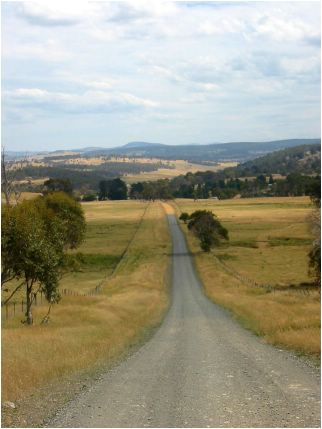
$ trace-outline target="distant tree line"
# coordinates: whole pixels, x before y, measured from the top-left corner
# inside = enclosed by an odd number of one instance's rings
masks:
[[[99,165],[67,164],[62,163],[45,166],[41,165],[37,166],[31,165],[25,165],[15,171],[15,181],[24,180],[31,181],[20,186],[20,191],[33,191],[37,192],[41,191],[41,185],[36,185],[32,184],[32,180],[47,177],[54,179],[60,179],[62,178],[70,180],[75,190],[81,190],[85,188],[89,190],[96,190],[100,181],[105,179],[110,179],[129,174],[138,174],[142,172],[151,172],[160,169],[160,163],[116,162],[105,162]],[[49,158],[57,159],[57,157],[49,157]],[[168,166],[166,168],[172,168]]]
[[[262,174],[254,178],[226,178],[224,172],[208,172],[187,173],[186,175],[176,177],[170,180],[166,179],[160,180],[156,182],[139,182],[132,185],[130,193],[130,198],[139,199],[147,199],[151,200],[158,199],[184,198],[201,199],[213,198],[224,199],[232,198],[236,196],[245,197],[276,196],[295,196],[310,195],[310,189],[320,182],[320,176],[306,176],[299,173],[294,173],[290,174],[284,179],[274,179],[272,175],[266,176]]]

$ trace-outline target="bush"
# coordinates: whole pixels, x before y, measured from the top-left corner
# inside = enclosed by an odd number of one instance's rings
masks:
[[[90,194],[86,194],[82,197],[82,201],[85,202],[87,202],[96,201],[97,197],[97,194],[92,193]]]
[[[208,252],[215,246],[220,244],[221,240],[228,240],[228,233],[227,229],[223,227],[215,215],[211,211],[203,210],[198,210],[190,215],[190,220],[188,224],[188,229],[192,231],[196,237],[200,240],[200,246],[203,251]]]
[[[184,223],[188,223],[186,222],[188,221],[190,217],[188,213],[184,212],[180,215],[179,219],[183,221]]]

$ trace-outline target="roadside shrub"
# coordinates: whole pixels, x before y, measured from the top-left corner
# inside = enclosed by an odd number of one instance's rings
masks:
[[[213,246],[219,245],[222,240],[229,240],[227,229],[223,227],[215,215],[215,214],[210,211],[204,210],[198,210],[190,215],[190,220],[188,224],[188,229],[192,231],[196,237],[200,240],[200,246],[203,251],[209,252]]]

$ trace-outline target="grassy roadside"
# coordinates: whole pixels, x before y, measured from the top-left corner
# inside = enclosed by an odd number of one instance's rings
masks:
[[[183,223],[182,228],[186,236],[190,250],[194,253],[196,266],[208,297],[217,303],[230,310],[245,326],[264,338],[269,343],[287,348],[297,352],[316,357],[320,356],[320,296],[318,292],[303,286],[310,281],[307,272],[307,255],[311,238],[307,224],[307,219],[312,209],[308,198],[298,198],[269,198],[215,201],[207,200],[178,200],[173,204],[178,215],[180,210],[190,213],[197,209],[208,209],[215,213],[229,231],[230,243],[214,250],[208,254],[201,252],[197,241],[188,231]]]
[[[30,328],[21,325],[19,318],[13,319],[2,325],[2,400],[16,401],[24,399],[49,382],[63,379],[73,374],[105,365],[123,354],[128,348],[162,320],[168,305],[170,239],[164,211],[159,203],[149,204],[139,228],[135,231],[146,204],[131,201],[120,203],[94,203],[85,207],[87,218],[91,226],[101,222],[101,226],[112,221],[115,227],[110,229],[106,239],[105,248],[100,234],[93,238],[91,227],[82,251],[88,250],[91,255],[96,248],[118,254],[122,239],[125,245],[131,239],[131,243],[112,278],[106,280],[101,294],[89,297],[75,296],[67,296],[54,308],[51,323],[46,326],[37,324]],[[35,308],[35,321],[39,321],[44,309],[40,306]],[[72,285],[76,289],[83,286],[76,283]],[[132,233],[125,234],[127,228]]]

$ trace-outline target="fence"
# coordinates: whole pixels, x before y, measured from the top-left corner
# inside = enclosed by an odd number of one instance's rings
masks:
[[[150,204],[150,201],[146,206],[135,230],[132,236],[121,255],[121,257],[119,261],[115,267],[110,275],[102,279],[98,285],[94,288],[90,290],[93,295],[101,293],[103,284],[108,280],[112,279],[127,253],[132,243],[133,243],[138,232],[139,231],[148,208],[149,208]]]
[[[125,248],[118,263],[114,268],[112,272],[108,277],[104,277],[99,283],[96,287],[92,288],[88,293],[82,293],[74,290],[63,288],[65,289],[60,289],[60,294],[63,296],[88,297],[94,296],[100,294],[102,290],[103,285],[107,280],[112,278],[120,265],[123,259],[127,253],[137,234],[143,222],[144,217],[150,204],[149,202],[145,208],[136,228],[131,238]],[[26,310],[26,301],[22,300],[20,301],[11,301],[6,304],[2,306],[2,318],[5,320],[12,318],[19,314],[24,314]],[[33,305],[37,306],[47,302],[42,291],[39,295],[35,295],[34,298]]]
[[[214,255],[216,261],[226,273],[232,276],[241,282],[242,284],[257,288],[263,289],[267,292],[286,291],[291,289],[286,287],[282,287],[274,286],[269,284],[265,284],[259,283],[240,273],[236,270],[224,262]],[[310,293],[311,287],[293,287],[292,291],[307,295]],[[176,201],[172,201],[173,206],[175,206],[177,212],[179,212],[179,217],[182,212],[181,208],[179,206]],[[256,242],[261,242],[260,240]]]
[[[25,314],[26,309],[27,305],[25,300],[17,301],[11,301],[3,305],[2,306],[2,312],[1,310],[2,319],[5,320],[12,318],[19,314]],[[86,293],[80,293],[76,291],[68,289],[62,289],[59,293],[63,296],[69,296],[88,297],[96,295],[100,292],[92,290]],[[44,295],[42,291],[39,294],[34,296],[33,301],[33,306],[38,306],[44,304],[48,304]]]

